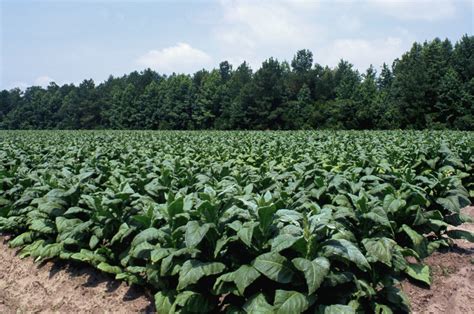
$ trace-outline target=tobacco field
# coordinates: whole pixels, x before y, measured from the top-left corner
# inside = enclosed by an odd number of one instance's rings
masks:
[[[296,131],[292,132],[146,131],[1,131],[0,136],[0,232],[14,236],[8,245],[18,250],[21,257],[30,257],[36,260],[61,259],[86,263],[129,283],[143,285],[153,292],[158,313],[220,312],[237,313],[401,313],[410,311],[410,302],[400,288],[400,281],[406,278],[428,287],[431,283],[429,266],[423,264],[423,259],[439,248],[451,246],[453,239],[462,238],[473,241],[473,234],[452,227],[472,219],[461,214],[460,209],[470,204],[474,197],[474,133],[455,131]]]

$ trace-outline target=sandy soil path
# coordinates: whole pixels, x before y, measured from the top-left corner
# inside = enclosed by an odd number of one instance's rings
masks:
[[[21,259],[15,255],[16,251],[12,249],[1,238],[0,243],[0,313],[56,313],[125,313],[150,312],[154,310],[152,300],[141,287],[130,287],[123,283],[117,281],[105,274],[100,273],[91,267],[59,261],[35,264],[32,259]]]
[[[474,313],[474,244],[464,240],[455,240],[455,247],[449,250],[445,251],[436,252],[423,261],[430,266],[432,271],[432,283],[431,288],[422,287],[406,281],[403,284],[403,288],[411,300],[413,313],[433,314],[444,313],[454,314],[463,313]],[[466,223],[455,228],[467,230],[474,232],[474,223]],[[463,209],[464,213],[474,218],[474,205]]]

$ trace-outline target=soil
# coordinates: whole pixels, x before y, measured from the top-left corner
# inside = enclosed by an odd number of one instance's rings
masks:
[[[440,251],[434,253],[423,261],[431,267],[432,277],[432,282],[431,289],[406,280],[402,284],[403,289],[411,301],[412,309],[413,313],[437,313],[474,313],[474,244],[464,240],[455,240],[455,245],[448,250]],[[466,223],[452,229],[462,229],[474,232],[474,223]],[[468,215],[474,218],[474,205],[463,209],[463,213]]]
[[[152,297],[149,292],[140,287],[130,286],[115,280],[111,277],[98,271],[94,268],[63,261],[50,261],[36,265],[31,259],[21,259],[16,255],[16,251],[8,247],[5,237],[0,237],[0,313],[49,313],[53,312],[68,313],[123,313],[154,312]],[[411,300],[413,313],[474,313],[474,248],[474,244],[463,240],[455,240],[455,245],[448,250],[436,252],[423,261],[432,267],[432,284],[431,288],[421,286],[407,280],[402,283],[402,288]],[[467,223],[455,228],[474,232],[474,224]],[[464,208],[463,212],[474,218],[474,206]]]
[[[94,268],[69,262],[61,261],[46,262],[38,264],[33,262],[31,258],[21,259],[16,255],[16,251],[9,248],[4,237],[0,241],[0,313],[106,313],[125,313],[150,312],[154,311],[152,299],[142,287],[128,286],[124,283],[115,280],[106,274],[101,273]]]

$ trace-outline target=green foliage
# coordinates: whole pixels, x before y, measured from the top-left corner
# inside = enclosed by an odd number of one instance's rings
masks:
[[[474,194],[473,173],[473,134],[469,132],[447,131],[326,131],[266,132],[88,131],[1,131],[0,138],[0,230],[14,235],[9,246],[19,249],[19,257],[31,256],[37,261],[54,258],[67,259],[89,264],[128,283],[148,286],[155,294],[156,311],[167,313],[183,312],[334,313],[374,312],[378,313],[409,312],[408,300],[399,287],[399,280],[406,277],[428,286],[431,282],[429,267],[421,259],[458,238],[474,241],[472,233],[454,227],[470,219],[460,214],[461,208],[469,204]],[[224,63],[220,72],[202,74],[202,85],[209,79],[236,83]],[[175,77],[177,86],[188,88],[188,77]],[[286,66],[272,60],[272,66],[279,67],[283,76]],[[310,87],[304,86],[306,96]]]
[[[264,130],[327,129],[449,129],[474,130],[474,36],[465,35],[453,46],[450,41],[437,39],[422,43],[414,43],[411,49],[395,60],[391,67],[384,63],[379,72],[371,65],[366,71],[356,70],[350,62],[342,60],[333,68],[314,63],[312,52],[306,49],[297,51],[290,63],[272,58],[266,59],[254,73],[245,61],[234,69],[228,61],[221,62],[218,68],[209,71],[204,69],[192,74],[161,75],[150,69],[118,77],[112,77],[97,86],[92,80],[85,80],[77,86],[72,84],[59,86],[52,82],[46,89],[36,86],[29,87],[24,91],[17,89],[0,91],[0,129],[173,129],[177,130],[242,129]]]
[[[330,263],[327,259],[323,257],[319,257],[312,261],[302,258],[296,258],[292,261],[294,265],[298,270],[302,272],[306,280],[309,295],[313,294],[320,286],[324,279],[328,273],[330,267]]]

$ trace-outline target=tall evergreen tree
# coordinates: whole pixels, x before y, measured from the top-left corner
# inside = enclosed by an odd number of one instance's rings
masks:
[[[436,39],[422,43],[414,43],[411,49],[394,62],[391,68],[384,63],[378,77],[372,66],[361,76],[349,61],[341,60],[334,69],[314,62],[312,52],[305,49],[297,51],[290,63],[270,58],[254,73],[245,61],[234,70],[228,61],[221,62],[218,68],[210,71],[202,69],[191,75],[179,74],[161,75],[150,69],[117,77],[110,76],[107,80],[97,85],[91,80],[85,80],[78,85],[70,84],[59,86],[53,82],[45,88],[37,86],[0,92],[0,128],[65,129],[86,129],[105,128],[128,129],[290,129],[311,127],[316,128],[381,129],[402,128],[450,128],[473,130],[474,102],[474,36],[465,35],[453,46],[449,40]]]

